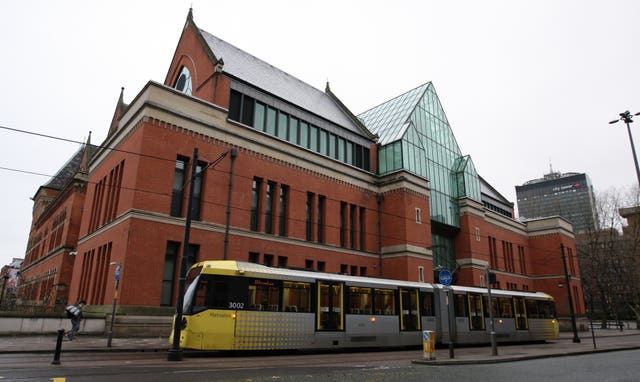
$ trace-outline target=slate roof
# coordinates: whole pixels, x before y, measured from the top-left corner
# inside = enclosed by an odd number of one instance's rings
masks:
[[[362,136],[367,136],[353,119],[352,120],[327,93],[323,92],[279,69],[267,63],[203,30],[198,29],[216,58],[224,61],[223,71],[228,74],[240,80],[250,84],[290,103],[304,109]]]
[[[85,150],[85,145],[82,145],[80,148],[54,176],[45,184],[42,187],[61,190],[71,181],[79,170]],[[96,151],[98,146],[91,145],[89,152],[90,158]]]

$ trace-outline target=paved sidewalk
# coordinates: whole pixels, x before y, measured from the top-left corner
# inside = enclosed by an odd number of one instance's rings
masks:
[[[623,332],[616,329],[595,329],[596,348],[594,348],[591,332],[579,332],[581,343],[573,343],[573,333],[562,332],[558,340],[532,344],[504,345],[498,344],[497,348],[498,356],[491,356],[491,346],[463,347],[455,347],[454,352],[454,358],[449,358],[449,349],[445,347],[436,349],[436,360],[415,359],[411,361],[419,364],[438,365],[485,363],[505,362],[528,359],[565,356],[598,352],[640,349],[640,330],[626,328]],[[62,352],[166,352],[171,346],[167,337],[143,338],[113,338],[111,348],[107,347],[107,338],[102,336],[93,336],[79,334],[74,341],[62,341]],[[56,345],[56,333],[49,335],[30,336],[26,335],[14,336],[0,336],[0,355],[12,353],[54,353]]]
[[[124,338],[112,338],[111,348],[107,347],[107,336],[82,335],[80,332],[73,341],[63,340],[61,350],[63,352],[90,352],[103,351],[134,352],[138,351],[150,352],[167,351],[171,346],[167,337],[141,338],[134,337]],[[7,353],[55,353],[57,338],[57,332],[50,335],[32,335],[0,336],[0,354]]]
[[[437,348],[435,360],[418,359],[411,361],[416,364],[437,365],[466,364],[480,364],[516,361],[530,359],[556,357],[603,352],[640,349],[640,330],[626,328],[623,332],[616,329],[595,329],[595,348],[591,332],[578,332],[580,343],[574,343],[574,337],[572,332],[562,332],[558,340],[543,343],[508,345],[498,344],[496,357],[492,355],[491,346],[467,347],[455,348],[453,352],[454,358],[450,358],[449,348]]]

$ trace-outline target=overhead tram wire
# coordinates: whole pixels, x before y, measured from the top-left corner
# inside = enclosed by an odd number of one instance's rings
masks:
[[[72,143],[83,145],[87,143],[71,139],[40,133],[24,130],[9,127],[0,125],[0,129],[36,136]],[[134,155],[155,159],[166,161],[175,162],[175,159],[167,158],[160,157],[152,155],[140,153],[124,150],[101,145],[92,145],[93,146],[102,149]]]

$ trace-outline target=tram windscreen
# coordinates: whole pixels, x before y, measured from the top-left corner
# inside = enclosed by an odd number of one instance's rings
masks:
[[[192,305],[195,290],[202,268],[200,265],[199,267],[195,267],[190,270],[187,276],[185,284],[186,286],[183,304],[183,312],[189,312]]]

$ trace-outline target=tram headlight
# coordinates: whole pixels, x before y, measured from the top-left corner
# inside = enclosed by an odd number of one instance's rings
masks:
[[[237,316],[236,313],[231,313],[230,316],[230,318],[235,320]]]
[[[370,321],[371,323],[375,323],[376,321],[376,317],[372,316],[371,318],[370,316]]]
[[[502,318],[501,320],[500,318],[498,321],[499,324],[502,324],[503,322]]]

